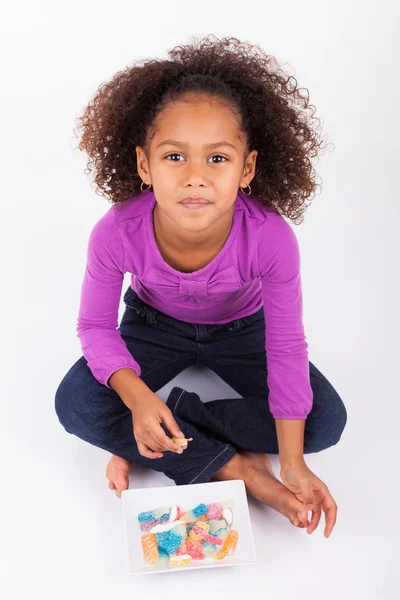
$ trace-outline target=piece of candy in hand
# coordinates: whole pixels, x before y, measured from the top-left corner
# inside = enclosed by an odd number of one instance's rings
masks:
[[[188,442],[193,441],[193,438],[180,438],[172,437],[172,441],[177,445],[179,446],[186,447],[188,443]]]

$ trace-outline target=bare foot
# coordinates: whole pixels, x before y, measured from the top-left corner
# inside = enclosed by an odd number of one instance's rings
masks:
[[[121,498],[121,492],[126,489],[128,489],[129,483],[128,475],[131,463],[125,459],[115,455],[113,455],[110,460],[107,466],[106,471],[106,475],[109,480],[108,486],[111,490],[116,489],[116,493],[117,497]]]
[[[227,478],[232,479],[243,479],[247,491],[258,500],[276,510],[289,519],[292,524],[297,527],[303,528],[309,526],[308,517],[308,513],[303,504],[283,483],[278,480],[273,471],[272,466],[267,454],[263,454],[247,452],[237,452],[235,456],[224,468],[216,473],[215,480]],[[237,458],[236,463],[234,468],[232,462]],[[226,471],[223,470],[227,467]]]

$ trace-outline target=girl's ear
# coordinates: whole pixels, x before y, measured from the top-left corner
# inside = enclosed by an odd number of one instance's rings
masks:
[[[150,173],[148,161],[144,148],[140,146],[136,146],[137,163],[137,167],[138,173],[141,178],[147,185],[151,184],[150,177]]]
[[[256,170],[256,160],[258,153],[256,150],[252,150],[247,156],[240,185],[240,187],[247,187],[254,177]]]

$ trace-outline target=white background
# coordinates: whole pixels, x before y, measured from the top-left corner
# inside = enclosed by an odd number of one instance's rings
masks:
[[[396,0],[364,1],[241,2],[235,1],[97,2],[26,2],[3,6],[1,22],[1,259],[2,291],[1,496],[1,586],[3,598],[61,598],[160,597],[183,593],[198,599],[208,592],[226,599],[234,595],[280,599],[400,598],[398,563],[399,419],[399,226],[399,4]],[[86,157],[75,150],[74,121],[102,82],[138,58],[165,57],[167,49],[206,34],[232,35],[261,45],[267,53],[275,55],[306,89],[335,151],[324,153],[316,167],[324,188],[307,210],[305,222],[295,229],[301,248],[305,327],[311,360],[333,384],[347,405],[348,424],[338,445],[307,458],[307,464],[328,485],[339,507],[337,524],[329,540],[323,537],[324,522],[311,536],[292,526],[285,517],[255,501],[249,501],[258,559],[257,566],[212,570],[198,574],[194,571],[140,578],[128,577],[121,502],[108,488],[104,471],[110,455],[63,431],[54,410],[54,395],[60,380],[81,354],[75,327],[89,231],[110,205],[97,194],[84,172]],[[174,384],[197,390],[204,401],[236,395],[216,375],[190,368],[158,393],[165,399]],[[131,473],[131,486],[171,484],[171,480],[148,469]],[[277,473],[277,457],[271,457]]]

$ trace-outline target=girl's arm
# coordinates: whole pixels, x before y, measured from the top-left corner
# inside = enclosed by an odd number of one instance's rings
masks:
[[[279,450],[279,458],[281,467],[289,466],[295,463],[304,462],[303,452],[304,444],[304,439],[305,419],[292,419],[288,420],[282,419],[275,419]]]
[[[313,394],[310,382],[308,347],[305,337],[302,309],[302,295],[299,247],[295,233],[283,217],[274,213],[269,213],[260,233],[258,248],[259,270],[261,277],[264,304],[266,356],[267,360],[267,382],[269,390],[269,403],[271,412],[276,421],[280,458],[284,461],[300,459],[303,455],[304,439],[304,422],[312,407]]]
[[[83,354],[86,359],[94,377],[101,383],[112,390],[109,381],[111,375],[121,369],[132,369],[137,375],[141,374],[140,366],[131,354],[118,329],[118,313],[125,270],[124,259],[124,247],[119,233],[114,211],[116,207],[112,206],[94,226],[90,235],[87,250],[87,262],[82,285],[79,313],[76,330],[80,341]]]

